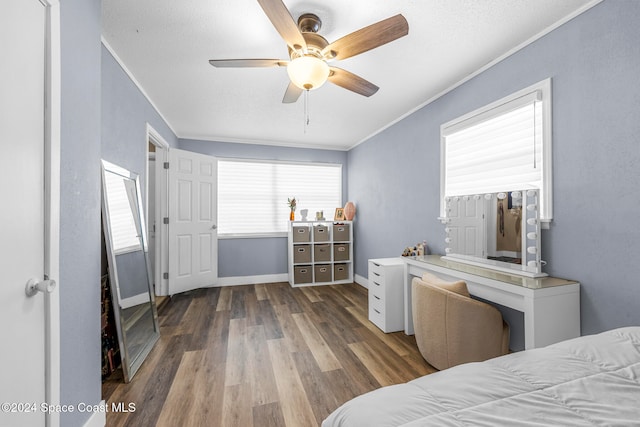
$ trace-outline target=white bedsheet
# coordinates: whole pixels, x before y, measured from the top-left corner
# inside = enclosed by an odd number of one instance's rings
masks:
[[[337,409],[322,423],[322,427],[455,426],[640,426],[640,327],[627,327],[561,342],[547,347],[515,353],[484,362],[464,364],[402,384],[385,387],[354,398]]]

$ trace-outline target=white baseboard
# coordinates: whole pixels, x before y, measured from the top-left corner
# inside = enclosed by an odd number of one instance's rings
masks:
[[[218,282],[216,286],[221,287],[228,286],[245,285],[252,284],[269,283],[284,282],[288,282],[289,278],[287,272],[282,274],[259,275],[253,276],[244,276],[222,277],[218,278]]]
[[[92,415],[87,421],[84,425],[84,427],[104,427],[106,424],[106,411],[95,411]],[[107,403],[103,399],[99,404],[99,408],[106,408]]]
[[[355,274],[355,283],[356,283],[363,287],[368,289],[368,279],[365,277]]]
[[[124,309],[128,308],[149,302],[149,293],[144,293],[136,295],[126,298],[120,300],[120,306]]]

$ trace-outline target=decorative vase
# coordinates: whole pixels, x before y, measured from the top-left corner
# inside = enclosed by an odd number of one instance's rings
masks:
[[[356,208],[354,203],[349,201],[350,202],[347,202],[344,208],[344,213],[345,219],[349,221],[353,220],[354,217],[356,212]]]
[[[295,219],[295,211],[292,209],[290,212],[290,221],[294,221]]]

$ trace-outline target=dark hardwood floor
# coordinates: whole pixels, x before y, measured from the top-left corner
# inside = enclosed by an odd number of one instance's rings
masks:
[[[436,371],[421,358],[413,338],[401,332],[385,334],[367,320],[367,290],[356,284],[293,288],[287,283],[276,283],[202,289],[174,296],[159,308],[161,338],[130,384],[124,384],[117,372],[103,384],[103,397],[111,408],[111,403],[135,404],[135,412],[107,412],[107,426],[259,426],[317,427],[325,417],[344,402],[358,395],[383,386],[406,381]]]

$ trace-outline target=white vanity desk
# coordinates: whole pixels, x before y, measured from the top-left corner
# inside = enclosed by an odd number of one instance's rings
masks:
[[[580,286],[578,282],[550,277],[532,278],[503,273],[487,268],[469,265],[449,260],[443,260],[439,254],[414,257],[405,257],[404,297],[405,333],[411,336],[414,332],[412,316],[411,283],[413,277],[421,277],[425,271],[447,280],[464,280],[467,284],[470,294],[524,313],[525,349],[545,346],[560,341],[580,336]]]

